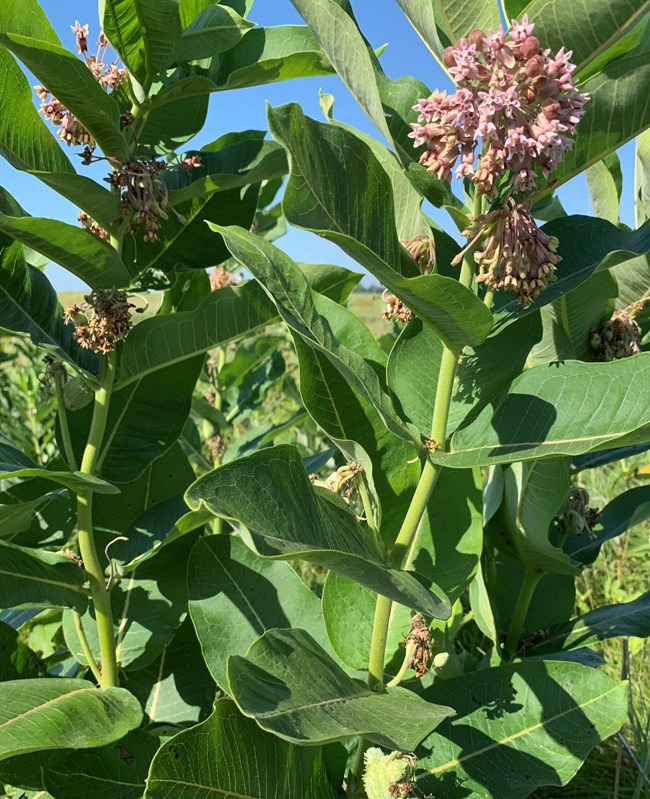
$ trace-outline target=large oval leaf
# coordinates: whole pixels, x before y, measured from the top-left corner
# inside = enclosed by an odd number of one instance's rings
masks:
[[[299,453],[294,447],[282,445],[262,450],[224,465],[196,481],[187,491],[186,500],[193,510],[205,506],[216,515],[236,521],[245,526],[257,551],[264,556],[282,559],[301,558],[339,572],[400,603],[436,618],[448,618],[449,603],[436,585],[428,592],[412,574],[388,568],[378,556],[370,539],[361,528],[354,515],[329,492],[315,490],[309,480]]]
[[[391,749],[411,750],[446,717],[454,712],[448,707],[424,701],[414,694],[399,687],[384,693],[375,692],[362,683],[347,676],[338,664],[304,630],[271,630],[250,647],[246,657],[234,656],[228,660],[228,679],[231,693],[244,714],[253,717],[261,727],[286,740],[303,744],[327,743],[361,735],[371,741]]]
[[[416,753],[420,757],[416,782],[421,792],[448,797],[481,797],[485,799],[503,799],[505,789],[508,799],[523,799],[540,785],[562,785],[569,781],[594,746],[618,730],[625,720],[627,712],[627,684],[612,680],[600,671],[573,663],[537,662],[489,669],[447,681],[440,681],[423,695],[429,701],[446,701],[455,709],[457,717],[443,723],[440,728],[424,741]]]
[[[327,777],[321,747],[297,747],[264,732],[251,720],[243,718],[231,700],[221,699],[216,703],[214,713],[206,721],[169,739],[154,758],[147,782],[146,799],[226,799],[231,796],[249,799],[335,799],[337,793],[332,787]]]
[[[0,760],[16,755],[43,750],[74,748],[82,749],[105,745],[119,739],[141,723],[142,711],[136,699],[128,691],[118,688],[99,689],[80,679],[40,679],[11,681],[0,684]]]

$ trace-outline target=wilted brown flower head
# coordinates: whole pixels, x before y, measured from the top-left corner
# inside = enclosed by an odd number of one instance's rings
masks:
[[[108,240],[110,237],[109,233],[95,220],[89,215],[83,211],[79,211],[78,218],[81,226],[101,239]]]
[[[421,273],[432,273],[435,263],[435,242],[432,236],[425,233],[414,236],[410,239],[401,241],[402,244],[416,262]]]
[[[533,32],[534,26],[525,15],[520,23],[513,19],[511,28],[506,34],[502,28],[487,35],[478,29],[445,51],[444,60],[458,87],[454,94],[437,91],[413,107],[420,114],[411,134],[416,147],[426,144],[427,148],[420,158],[422,164],[441,179],[448,180],[457,161],[456,177],[471,179],[484,194],[491,195],[496,191],[499,177],[507,174],[517,192],[529,190],[535,186],[538,170],[546,177],[572,146],[570,135],[574,134],[589,95],[577,92],[572,75],[576,67],[570,60],[572,53],[561,48],[554,56],[548,49],[543,50]]]
[[[75,325],[75,336],[80,346],[106,354],[114,350],[118,342],[127,336],[132,326],[130,309],[134,307],[128,300],[126,293],[111,290],[95,289],[85,299],[84,303],[64,307],[64,323]]]
[[[382,294],[382,300],[386,303],[386,307],[381,316],[387,321],[395,320],[400,323],[405,323],[414,318],[413,312],[395,295],[389,293],[387,289]]]
[[[633,305],[627,308],[616,310],[610,319],[603,324],[600,329],[594,328],[591,332],[590,343],[598,360],[607,361],[629,357],[640,352],[640,345],[641,329],[634,317],[640,306]]]
[[[209,276],[211,289],[213,291],[228,286],[236,286],[240,282],[241,278],[225,269],[224,267],[218,266],[211,271]]]
[[[510,198],[503,208],[492,211],[479,217],[463,234],[471,239],[470,244],[485,235],[480,247],[474,252],[474,258],[479,267],[478,282],[485,282],[490,288],[514,292],[523,305],[531,304],[543,288],[555,279],[556,264],[562,259],[557,254],[558,240],[547,235],[537,226],[528,208]]]
[[[585,534],[590,538],[594,537],[593,529],[600,519],[600,513],[598,509],[589,506],[590,496],[586,489],[577,485],[572,485],[569,490],[565,505],[561,515],[556,518],[560,531],[564,535],[574,535]]]

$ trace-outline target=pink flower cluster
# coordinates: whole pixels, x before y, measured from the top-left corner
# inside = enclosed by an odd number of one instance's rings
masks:
[[[36,85],[34,88],[41,102],[40,111],[46,119],[59,128],[57,135],[68,145],[83,145],[93,148],[95,143],[90,133],[76,118],[48,89],[41,85]],[[126,78],[125,70],[117,67],[115,62],[105,65],[109,44],[104,34],[100,33],[96,55],[87,55],[88,48],[87,39],[89,31],[88,25],[81,26],[77,20],[74,26],[70,26],[76,38],[78,52],[82,55],[86,65],[100,85],[106,91],[116,89]]]
[[[543,51],[533,32],[534,26],[525,15],[520,24],[514,19],[507,35],[502,28],[487,35],[478,29],[444,52],[444,59],[458,87],[454,94],[436,91],[428,98],[420,100],[414,109],[420,113],[411,135],[416,146],[427,145],[419,161],[441,179],[449,180],[456,162],[456,176],[470,178],[485,195],[494,195],[500,176],[510,173],[515,191],[527,191],[535,187],[537,166],[546,178],[573,144],[568,135],[574,134],[589,95],[577,92],[572,75],[576,66],[569,61],[573,52],[560,49],[554,57],[548,49]],[[476,157],[480,141],[483,149]]]
[[[509,197],[504,207],[478,217],[469,229],[462,233],[466,236],[475,236],[471,244],[484,236],[480,246],[474,253],[474,259],[479,267],[478,282],[485,282],[491,289],[512,290],[523,305],[531,304],[542,289],[555,280],[555,265],[562,259],[557,254],[558,240],[545,234],[537,225],[528,208]]]

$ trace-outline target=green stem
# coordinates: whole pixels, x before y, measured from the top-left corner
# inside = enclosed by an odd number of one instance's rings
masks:
[[[86,658],[88,665],[98,684],[101,684],[102,680],[101,672],[95,660],[84,631],[81,617],[78,611],[73,608],[72,611],[75,627],[83,653]]]
[[[92,500],[92,491],[81,490],[77,496],[77,520],[79,549],[89,580],[99,637],[101,661],[101,687],[118,686],[118,676],[113,619],[109,593],[106,587],[106,582],[95,544],[93,527]],[[105,434],[111,395],[115,378],[116,366],[115,353],[111,353],[101,361],[100,386],[96,393],[92,421],[80,469],[82,473],[91,475],[95,473],[101,445]]]
[[[387,565],[392,568],[400,568],[413,545],[422,519],[441,470],[440,466],[427,459],[405,517],[394,544],[388,556]],[[461,350],[452,349],[445,346],[441,359],[436,392],[430,438],[434,441],[437,449],[444,451],[446,444],[447,425],[455,377]],[[377,595],[368,667],[368,686],[375,691],[384,691],[384,663],[393,602],[382,595]],[[471,288],[474,276],[473,253],[480,243],[480,237],[466,250],[462,265],[459,282],[467,288]],[[362,737],[358,744],[354,774],[360,782],[363,765],[363,756],[370,743]],[[482,198],[477,192],[474,199],[473,215],[475,219],[481,214]]]
[[[411,667],[411,663],[416,649],[416,643],[412,642],[407,644],[405,656],[401,667],[396,676],[387,683],[386,687],[391,688],[400,684]]]
[[[494,296],[494,289],[490,288],[486,292],[483,301],[487,308],[490,309],[492,305]]]
[[[506,657],[508,661],[512,661],[516,654],[519,642],[525,621],[532,599],[535,589],[544,572],[538,571],[527,571],[518,597],[516,606],[511,621],[507,636],[506,645]]]
[[[78,467],[72,444],[68,422],[63,390],[63,376],[57,369],[54,374],[54,383],[57,402],[57,412],[65,456],[68,466],[71,471],[77,471]]]

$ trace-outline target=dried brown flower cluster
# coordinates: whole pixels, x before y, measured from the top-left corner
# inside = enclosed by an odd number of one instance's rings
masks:
[[[110,237],[109,233],[95,220],[89,215],[83,211],[80,211],[78,215],[79,222],[84,229],[92,233],[101,239],[108,240]]]
[[[641,329],[634,317],[640,309],[641,305],[636,303],[627,308],[616,310],[610,319],[603,324],[600,329],[594,328],[591,332],[590,344],[598,360],[607,361],[629,357],[640,352],[640,345]]]
[[[118,342],[127,336],[132,327],[131,310],[134,306],[129,302],[126,293],[95,288],[85,299],[84,303],[65,306],[64,311],[65,324],[75,324],[75,337],[81,347],[94,350],[103,354],[108,354],[114,350]]]
[[[122,215],[128,222],[131,235],[143,230],[144,241],[154,241],[158,239],[157,232],[160,226],[160,218],[165,220],[169,217],[167,212],[171,207],[168,202],[168,189],[159,174],[167,168],[165,159],[140,159],[127,162],[104,179],[120,196]]]
[[[414,314],[396,295],[390,294],[385,290],[382,295],[382,300],[386,303],[386,307],[381,316],[387,321],[394,320],[401,323],[405,323],[414,318]]]
[[[417,264],[421,274],[432,273],[435,263],[435,242],[432,236],[424,233],[415,236],[408,240],[401,241],[401,243]]]
[[[414,651],[410,662],[409,667],[415,670],[417,677],[421,677],[428,672],[428,663],[431,657],[431,638],[429,626],[422,615],[417,614],[412,617],[411,624],[411,630],[404,640],[403,645],[407,647],[410,643],[415,645]]]
[[[225,269],[224,267],[218,266],[213,269],[209,275],[211,290],[214,291],[229,286],[236,286],[240,282],[241,278]]]
[[[88,45],[87,38],[89,31],[89,25],[81,25],[77,20],[74,26],[70,26],[72,31],[75,35],[78,53],[82,56],[86,65],[100,85],[105,91],[116,89],[126,78],[126,71],[118,67],[116,61],[106,64],[109,44],[104,34],[100,33],[96,55],[88,55]],[[37,84],[34,88],[41,102],[40,111],[46,119],[59,128],[57,135],[68,145],[84,145],[92,149],[96,146],[94,140],[89,132],[74,115],[71,111],[64,106],[47,88]]]
[[[346,499],[352,499],[354,492],[356,479],[363,471],[362,467],[356,461],[349,461],[330,476],[325,482],[325,487],[332,492],[337,494]]]

